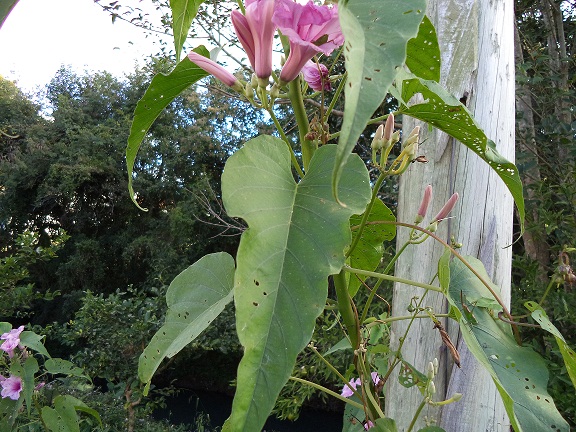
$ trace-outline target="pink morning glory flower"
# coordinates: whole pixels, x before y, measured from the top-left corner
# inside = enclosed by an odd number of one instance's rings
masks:
[[[8,353],[9,357],[12,358],[14,354],[13,351],[16,347],[20,345],[20,335],[24,328],[24,326],[21,326],[17,329],[13,329],[10,331],[1,335],[0,339],[5,341],[0,345],[0,349]]]
[[[243,87],[239,80],[231,73],[215,62],[195,52],[189,52],[188,57],[192,62],[205,71],[215,77],[226,85],[238,91],[242,91]]]
[[[280,82],[288,83],[296,78],[308,60],[320,52],[328,55],[336,48],[342,45],[344,41],[339,22],[337,6],[317,6],[310,0],[305,6],[290,0],[278,0],[272,20],[278,27],[282,33],[288,37],[290,44],[290,54],[280,73]]]
[[[270,76],[272,71],[272,57],[273,39],[277,26],[272,20],[276,5],[276,0],[246,0],[246,14],[244,15],[238,11],[233,11],[231,16],[233,25],[240,42],[246,51],[248,58],[257,77],[262,81],[266,82]]]
[[[341,395],[345,397],[351,397],[354,393],[352,389],[349,387],[352,387],[355,391],[357,388],[357,386],[361,385],[361,382],[359,378],[355,378],[357,379],[351,379],[348,384],[344,385],[343,389],[342,390]]]
[[[323,91],[321,90],[330,91],[331,89],[331,84],[328,75],[328,68],[323,64],[317,64],[311,61],[307,61],[302,70],[302,72],[305,80],[312,89],[316,91]]]
[[[3,388],[0,394],[3,399],[7,397],[13,400],[18,400],[20,393],[22,390],[22,381],[20,377],[16,376],[10,376],[9,378],[5,378],[0,381],[0,386]]]

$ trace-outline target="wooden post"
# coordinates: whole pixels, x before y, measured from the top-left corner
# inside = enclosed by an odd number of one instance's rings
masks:
[[[452,218],[439,224],[438,234],[449,242],[451,236],[463,244],[462,253],[478,257],[484,264],[494,283],[501,287],[504,300],[509,303],[511,276],[511,247],[506,248],[512,243],[513,200],[504,183],[480,158],[447,135],[434,130],[428,136],[419,153],[427,156],[428,165],[415,164],[401,177],[398,216],[399,221],[413,222],[425,187],[432,183],[434,195],[428,218],[432,217],[454,191],[460,193],[460,200],[452,214]],[[498,151],[509,160],[514,161],[514,74],[513,2],[509,0],[478,1],[472,0],[436,0],[430,2],[427,13],[436,26],[442,54],[442,84],[458,99],[462,98],[490,139],[496,143]],[[463,342],[458,336],[457,324],[444,318],[443,323],[462,356],[462,370],[455,367],[437,331],[429,320],[415,320],[405,340],[402,352],[405,360],[424,372],[427,363],[438,357],[440,369],[436,380],[437,400],[450,397],[456,392],[465,395],[460,402],[446,406],[443,410],[429,406],[424,408],[414,431],[426,425],[426,420],[439,425],[449,432],[509,431],[509,424],[500,397],[490,377],[467,351]],[[436,273],[438,260],[443,251],[443,247],[430,240],[421,245],[409,247],[396,264],[396,275],[430,284]],[[397,421],[399,431],[405,431],[423,397],[416,388],[406,389],[399,385],[396,372],[387,384],[386,413]],[[400,284],[394,286],[393,315],[406,315],[406,309],[416,295],[422,299],[423,291]],[[429,292],[423,300],[423,306],[428,306],[438,313],[447,312],[445,297]],[[396,349],[409,323],[402,321],[392,325],[391,348]],[[407,240],[408,231],[400,229],[397,242],[399,248]],[[408,134],[416,122],[403,118],[404,132]]]

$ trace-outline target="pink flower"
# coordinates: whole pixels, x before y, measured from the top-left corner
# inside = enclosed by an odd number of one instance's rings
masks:
[[[284,35],[288,37],[290,44],[290,54],[280,74],[280,81],[287,83],[295,79],[298,75],[308,60],[312,59],[316,54],[321,52],[328,55],[336,48],[342,45],[344,41],[339,22],[337,6],[317,6],[310,0],[305,6],[290,0],[277,0],[277,5],[272,19]]]
[[[230,87],[238,91],[242,91],[243,87],[239,80],[232,74],[215,62],[195,52],[190,52],[187,57],[195,64],[202,69],[208,73],[212,75],[225,84]]]
[[[237,35],[247,54],[249,60],[258,78],[262,80],[266,80],[270,77],[272,70],[272,53],[274,32],[276,31],[276,26],[272,19],[275,8],[276,0],[246,0],[246,15],[242,15],[239,11],[233,11],[231,18]]]
[[[311,61],[307,61],[302,70],[302,72],[305,80],[313,90],[317,91],[321,91],[323,90],[328,91],[332,90],[328,75],[328,68],[323,64],[317,64]]]
[[[8,378],[6,378],[1,381],[0,384],[2,386],[2,390],[0,394],[3,399],[7,397],[13,400],[18,400],[20,393],[22,390],[22,381],[20,377],[16,376],[11,376]]]
[[[13,329],[9,332],[5,333],[0,336],[0,340],[5,340],[0,347],[0,349],[8,353],[9,357],[12,358],[14,354],[13,351],[16,347],[20,345],[20,335],[24,328],[24,326],[21,326],[17,329]]]
[[[341,395],[345,397],[351,397],[354,393],[352,389],[356,390],[357,386],[361,385],[361,382],[359,378],[357,378],[349,381],[349,383],[345,385],[344,386],[342,390]]]
[[[380,383],[380,378],[377,372],[372,372],[371,375],[372,380],[374,384],[374,385],[378,385],[379,381]]]
[[[374,423],[371,421],[369,420],[368,419],[364,425],[364,429],[367,430],[371,429],[370,428],[374,427]]]

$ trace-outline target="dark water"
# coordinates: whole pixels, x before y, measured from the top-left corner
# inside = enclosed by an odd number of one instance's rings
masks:
[[[177,396],[167,399],[167,408],[155,411],[154,416],[158,418],[169,419],[172,424],[193,424],[198,413],[207,413],[210,418],[210,427],[221,426],[230,415],[232,404],[232,398],[223,394],[211,392],[182,390]],[[281,421],[270,417],[263,430],[269,432],[340,432],[343,426],[342,419],[343,413],[333,413],[308,409],[303,409],[297,422]]]

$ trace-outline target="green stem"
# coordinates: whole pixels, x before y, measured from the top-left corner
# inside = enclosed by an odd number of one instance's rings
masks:
[[[378,199],[377,196],[378,191],[386,177],[386,173],[381,173],[376,181],[373,189],[372,194],[371,200],[363,214],[358,230],[348,251],[345,257],[348,258],[356,247],[361,237],[366,224],[370,213],[374,205],[375,200]]]
[[[419,416],[421,412],[426,404],[426,399],[424,399],[419,406],[406,432],[410,432],[412,431]]]
[[[314,153],[317,148],[317,144],[305,138],[309,131],[309,122],[305,108],[300,86],[300,77],[297,77],[296,79],[289,83],[289,91],[288,96],[292,103],[292,106],[298,127],[300,141],[302,152],[302,156],[304,171],[307,171],[310,162]]]
[[[349,386],[351,391],[353,391],[358,398],[361,399],[360,395],[357,393],[358,392],[347,383],[349,383],[343,375],[327,360],[325,358],[317,349],[316,347],[311,344],[307,345],[321,360],[323,362],[327,365],[327,367],[339,377],[344,384]]]
[[[382,279],[414,286],[419,287],[424,289],[438,292],[442,293],[445,291],[440,287],[411,280],[389,275],[353,268],[346,265],[342,269],[351,273],[358,274],[364,276],[373,277],[378,279]]]
[[[283,129],[274,113],[272,109],[267,110],[271,117],[282,139],[287,145],[289,149],[291,157],[292,164],[296,170],[301,179],[305,176],[300,166],[292,148],[289,140],[285,134]]]
[[[364,409],[363,405],[359,403],[349,399],[327,388],[313,382],[296,377],[291,376],[289,379],[300,383],[305,384],[324,392],[343,401],[344,402],[349,404],[359,409]]]
[[[382,283],[383,279],[379,279],[377,283],[374,287],[370,293],[365,305],[359,322],[362,323],[365,321],[369,308],[377,290],[381,283]],[[392,268],[392,267],[396,261],[410,243],[408,240],[399,250],[388,264],[382,273],[384,274],[388,274]]]
[[[542,306],[554,283],[555,283],[555,279],[554,276],[551,280],[544,293],[538,304],[541,306]],[[557,286],[559,285],[558,283]]]
[[[341,79],[341,80],[338,87],[337,88],[329,106],[326,111],[326,112],[324,116],[323,122],[327,122],[328,118],[333,110],[338,99],[344,88],[344,86],[346,82],[347,77],[347,73],[345,73]]]
[[[371,389],[371,375],[368,371],[364,361],[364,357],[358,362],[361,366],[363,375],[362,383],[363,391],[366,394],[370,404],[369,406],[371,414],[374,415],[373,420],[377,419],[376,418],[373,412],[380,418],[384,418],[385,416],[380,407],[378,403],[375,399]],[[369,384],[365,386],[365,380]]]
[[[333,276],[338,302],[338,308],[349,336],[352,349],[355,350],[359,347],[360,331],[356,315],[353,310],[351,300],[348,291],[348,287],[346,281],[346,275],[343,269],[339,273]]]
[[[417,316],[411,315],[399,316],[376,320],[369,323],[365,326],[368,328],[372,327],[378,324],[386,324],[391,322],[404,320],[415,319],[419,319],[430,318],[430,315],[426,314],[427,315],[415,315]],[[435,317],[441,317],[452,318],[451,314],[446,313],[444,314],[434,314]]]

